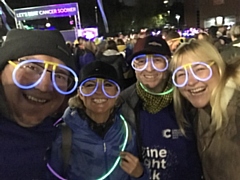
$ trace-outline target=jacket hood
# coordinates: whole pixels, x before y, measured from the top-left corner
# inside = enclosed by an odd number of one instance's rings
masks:
[[[103,55],[108,56],[119,55],[120,53],[118,51],[110,49],[109,49],[105,51],[104,50]]]

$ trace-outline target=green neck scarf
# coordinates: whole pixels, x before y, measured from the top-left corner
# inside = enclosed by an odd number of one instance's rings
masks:
[[[137,82],[136,85],[136,89],[137,93],[139,96],[143,101],[143,109],[147,111],[152,114],[155,114],[167,106],[172,102],[172,96],[173,98],[172,92],[165,95],[153,95],[145,91],[141,86],[139,82]],[[172,82],[170,77],[167,83],[167,85],[165,88],[163,92],[169,91],[172,87]]]

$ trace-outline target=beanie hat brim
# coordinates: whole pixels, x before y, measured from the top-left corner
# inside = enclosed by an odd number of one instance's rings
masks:
[[[55,30],[53,31],[33,30],[29,30],[15,29],[8,32],[7,36],[5,41],[0,49],[0,55],[1,53],[0,62],[0,71],[4,68],[9,60],[16,60],[21,57],[35,55],[46,55],[54,57],[60,60],[67,66],[75,70],[75,66],[73,58],[69,49],[66,45],[65,41],[63,37],[60,32]]]
[[[120,84],[118,74],[115,68],[111,65],[102,61],[96,60],[84,66],[80,71],[79,80],[79,84],[80,84],[85,80],[89,78],[98,78],[109,79],[114,81],[120,86],[122,85]]]
[[[147,37],[140,39],[139,38],[135,45],[133,50],[133,54],[128,58],[129,62],[131,62],[133,58],[139,55],[144,54],[160,54],[164,56],[171,56],[171,52],[169,47],[166,41],[160,37],[156,36],[147,36]]]

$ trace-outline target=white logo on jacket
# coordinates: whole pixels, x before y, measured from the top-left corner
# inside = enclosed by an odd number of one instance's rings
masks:
[[[164,129],[162,132],[163,137],[168,139],[172,138],[170,139],[177,139],[182,136],[183,136],[182,131],[181,133],[180,129]]]

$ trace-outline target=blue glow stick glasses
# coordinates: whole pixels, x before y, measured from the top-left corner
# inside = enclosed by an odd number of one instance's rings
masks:
[[[189,79],[189,75],[187,69],[188,68],[189,68],[191,73],[196,80],[203,81],[208,81],[212,76],[212,70],[210,66],[214,64],[214,62],[209,63],[199,62],[192,62],[194,63],[189,63],[179,67],[175,69],[172,75],[172,79],[173,83],[176,87],[184,87],[187,83]]]
[[[142,71],[146,69],[148,65],[149,60],[150,61],[153,68],[157,71],[162,72],[166,70],[167,70],[168,66],[168,61],[166,57],[159,54],[148,55],[144,54],[145,55],[141,55],[134,57],[131,63],[131,67],[132,66],[134,70],[138,71]]]
[[[111,98],[116,98],[120,93],[120,88],[118,84],[112,80],[108,79],[96,78],[89,78],[85,80],[80,84],[80,89],[79,87],[80,93],[84,96],[92,96],[97,90],[101,82],[101,87],[102,91],[106,97]]]
[[[24,89],[30,89],[35,87],[39,84],[40,84],[44,77],[47,71],[51,73],[51,79],[54,87],[59,93],[64,95],[72,93],[77,88],[78,82],[78,78],[75,72],[70,68],[64,65],[52,62],[44,61],[42,60],[33,59],[29,60],[25,60],[19,63],[16,63],[12,61],[7,62],[15,67],[13,71],[12,76],[14,82],[19,88]],[[52,71],[48,69],[50,68],[48,67],[52,67]]]
[[[182,43],[186,42],[186,38],[184,37],[181,37],[177,38],[171,39],[171,41],[180,41],[178,42]]]

